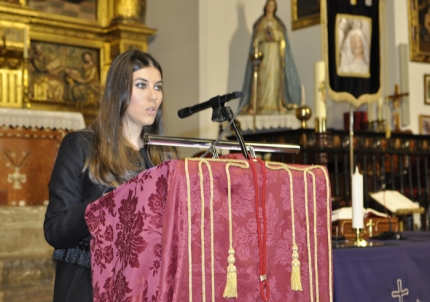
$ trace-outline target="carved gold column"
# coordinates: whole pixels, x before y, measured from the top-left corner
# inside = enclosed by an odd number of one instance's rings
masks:
[[[114,10],[115,8],[115,14],[114,21],[129,22],[138,22],[139,18],[139,13],[140,9],[139,4],[140,0],[116,0]]]

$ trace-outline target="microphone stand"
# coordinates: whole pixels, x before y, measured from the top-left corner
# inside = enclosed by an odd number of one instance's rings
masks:
[[[217,105],[212,107],[213,111],[212,116],[212,121],[221,123],[227,120],[230,122],[234,119],[234,114],[231,108],[227,106],[225,106],[223,102],[221,102],[218,98],[218,103]],[[236,125],[235,121],[234,120],[231,124],[236,135],[236,137],[241,148],[242,153],[246,159],[249,159],[249,155],[243,138],[239,130]]]

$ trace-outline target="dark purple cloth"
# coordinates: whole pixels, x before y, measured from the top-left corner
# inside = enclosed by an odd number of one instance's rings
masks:
[[[371,241],[383,243],[383,246],[359,248],[339,248],[333,249],[334,290],[334,301],[342,302],[347,301],[386,302],[407,301],[430,301],[430,232],[402,232],[403,236],[407,238],[403,240]],[[402,295],[403,299],[398,298]]]

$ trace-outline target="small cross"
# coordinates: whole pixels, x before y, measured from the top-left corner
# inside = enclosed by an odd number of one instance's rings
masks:
[[[401,279],[397,279],[397,284],[398,290],[396,291],[392,291],[391,295],[392,295],[393,298],[398,298],[399,300],[399,302],[403,302],[403,296],[407,296],[409,294],[409,290],[406,288],[407,289],[402,289],[402,283]]]
[[[394,94],[387,97],[388,99],[392,100],[393,104],[397,102],[399,103],[402,98],[402,97],[407,96],[410,94],[408,93],[400,93],[399,91],[399,87],[396,83],[395,88],[395,92]]]
[[[399,87],[396,83],[395,88],[395,92],[393,95],[387,96],[387,99],[391,100],[393,104],[393,111],[392,115],[393,119],[393,123],[395,130],[396,131],[400,131],[400,111],[399,113],[400,102],[402,98],[409,95],[409,93],[400,93],[399,91]]]

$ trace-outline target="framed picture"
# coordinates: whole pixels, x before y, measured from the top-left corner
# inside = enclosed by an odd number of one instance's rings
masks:
[[[29,59],[29,95],[30,101],[36,102],[61,103],[73,105],[80,104],[84,107],[93,105],[97,105],[102,92],[102,87],[100,79],[100,54],[98,49],[51,43],[39,41],[32,41],[30,46]]]
[[[42,1],[38,0],[27,0],[26,5],[32,9],[52,14],[76,18],[89,21],[97,21],[97,16],[98,4],[96,0],[82,0],[78,1],[68,0],[59,1],[53,0]]]
[[[320,23],[320,0],[292,0],[292,5],[291,9],[292,15],[292,30],[300,29],[303,28],[318,24]]]
[[[410,60],[418,62],[430,62],[430,3],[426,0],[408,0],[409,33],[410,56]]]
[[[99,107],[99,103],[103,90],[103,80],[106,75],[105,53],[102,42],[96,41],[88,42],[88,41],[69,38],[70,42],[62,39],[57,39],[57,41],[45,39],[40,35],[40,39],[31,39],[28,51],[28,82],[27,97],[28,107],[40,110],[75,111],[83,113],[86,123],[91,122],[95,116]]]
[[[426,135],[430,135],[430,116],[422,115],[420,115],[419,118],[419,128],[420,134]]]
[[[430,105],[430,74],[425,74],[424,77],[424,102],[426,105]]]
[[[372,27],[371,18],[346,14],[336,14],[336,32],[335,36],[336,46],[336,58],[337,76],[370,78],[370,73],[369,63],[370,61],[370,55]]]

